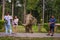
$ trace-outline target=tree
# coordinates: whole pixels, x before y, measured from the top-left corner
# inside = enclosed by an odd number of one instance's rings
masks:
[[[26,11],[26,0],[24,0],[24,23],[25,23]]]
[[[60,22],[59,19],[60,21],[60,16],[59,18],[60,14],[60,12],[59,9],[60,11],[59,7],[60,9],[59,3],[60,5],[60,0],[45,0],[45,15],[44,13],[45,16],[44,17],[45,21],[44,19],[45,23],[47,23],[51,15],[54,15],[57,20],[57,22]],[[59,14],[57,14],[58,12]]]
[[[39,23],[40,21],[40,10],[41,12],[40,7],[40,3],[39,5],[40,1],[41,0],[27,0],[26,4],[27,2],[26,7],[27,12],[33,13],[32,14],[38,21]]]
[[[5,0],[3,0],[3,4],[2,13],[2,20],[4,20],[4,16],[5,10]]]
[[[14,0],[10,0],[12,1],[12,16],[13,18],[14,10]]]
[[[32,10],[36,10],[34,9],[36,8],[39,1],[40,0],[27,0],[27,4],[26,9],[30,11],[31,12]]]

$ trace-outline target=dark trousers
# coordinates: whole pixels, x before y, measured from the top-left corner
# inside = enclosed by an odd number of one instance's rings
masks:
[[[54,26],[50,26],[50,31],[54,32]]]

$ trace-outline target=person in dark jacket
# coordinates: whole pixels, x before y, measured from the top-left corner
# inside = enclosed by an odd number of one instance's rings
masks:
[[[51,36],[53,36],[54,32],[55,24],[56,20],[54,16],[51,16],[50,20],[49,18],[49,23],[50,29],[48,34],[49,36],[51,32],[52,33]]]

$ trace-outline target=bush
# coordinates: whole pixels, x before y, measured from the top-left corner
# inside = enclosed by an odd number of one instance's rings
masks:
[[[1,30],[4,26],[4,21],[2,20],[0,20],[0,28]]]
[[[41,32],[47,32],[47,31],[43,26],[41,29]]]
[[[45,23],[44,26],[44,27],[48,32],[49,28],[48,23]]]

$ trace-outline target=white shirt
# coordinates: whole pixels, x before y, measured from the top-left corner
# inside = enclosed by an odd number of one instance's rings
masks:
[[[4,16],[4,19],[7,20],[8,24],[7,22],[7,25],[10,25],[11,21],[9,20],[12,19],[12,16],[8,15],[9,16]]]
[[[14,24],[18,24],[18,18],[17,18],[13,20],[13,24],[16,23]]]

